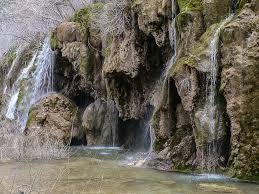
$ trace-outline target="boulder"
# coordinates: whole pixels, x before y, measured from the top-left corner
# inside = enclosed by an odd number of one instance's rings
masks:
[[[75,22],[64,22],[57,27],[56,31],[56,35],[58,40],[61,44],[63,43],[78,42],[82,41],[81,33],[80,24]]]
[[[87,144],[89,146],[95,145],[110,146],[118,145],[118,112],[115,106],[113,101],[107,101],[107,102],[101,99],[97,99],[96,101],[88,106],[84,112],[82,120],[82,126],[84,133],[85,131]]]
[[[49,142],[57,142],[61,144],[65,145],[69,144],[71,139],[79,135],[78,128],[78,124],[77,109],[76,105],[64,96],[60,94],[54,93],[40,99],[35,105],[33,105],[30,111],[25,131],[23,132],[28,136],[34,136],[40,140],[38,141],[42,144]]]
[[[197,185],[197,188],[200,190],[208,192],[223,193],[234,193],[238,194],[242,192],[238,189],[234,187],[231,187],[222,185],[207,183],[201,183]]]

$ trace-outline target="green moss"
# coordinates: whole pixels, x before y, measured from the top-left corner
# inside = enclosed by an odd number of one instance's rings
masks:
[[[178,5],[180,10],[180,12],[190,11],[199,10],[199,11],[202,10],[203,6],[202,5],[202,0],[177,0]]]
[[[26,91],[25,90],[25,83],[24,85],[25,81],[26,80],[22,80],[20,87],[18,98],[17,102],[17,106],[19,106],[21,104]]]
[[[0,63],[0,67],[1,69],[10,67],[14,60],[15,60],[16,56],[16,48],[10,48],[12,49],[8,49],[10,50],[5,54],[3,58],[5,59],[1,62],[3,63]]]
[[[31,110],[30,108],[29,113],[26,125],[26,127],[24,128],[28,129],[33,120],[34,116],[32,112],[32,108]]]
[[[79,23],[83,26],[87,27],[90,19],[90,15],[89,8],[87,7],[85,8],[80,10],[76,12],[72,18],[71,17],[70,21]]]
[[[165,145],[166,140],[161,138],[157,138],[154,143],[154,150],[157,151],[161,151],[163,148],[164,143]]]
[[[85,8],[80,10],[76,12],[72,18],[69,20],[75,22],[80,23],[81,26],[85,27],[89,27],[90,22],[92,17],[96,14],[103,8],[103,4],[101,3],[95,3],[91,5],[86,7]]]
[[[75,22],[79,23],[81,27],[80,29],[81,33],[81,36],[86,42],[87,38],[87,37],[91,36],[95,37],[95,36],[99,38],[99,31],[93,33],[94,29],[89,30],[91,27],[91,21],[93,17],[99,14],[103,7],[103,3],[94,3],[76,12],[70,19],[71,22]],[[90,33],[91,31],[91,35]]]
[[[237,5],[237,12],[240,12],[242,8],[243,8],[245,4],[251,2],[251,0],[238,0]]]
[[[188,12],[181,12],[183,13],[179,13],[176,18],[177,27],[178,26],[185,26],[189,23],[187,23],[190,17],[190,13]]]
[[[170,71],[170,76],[174,76],[179,73],[183,71],[186,66],[188,66],[194,68],[198,68],[198,61],[202,60],[204,57],[207,58],[207,56],[206,52],[213,35],[218,26],[218,24],[214,24],[209,28],[207,30],[201,37],[200,39],[195,45],[191,51],[191,53],[187,56],[180,58]]]
[[[58,47],[58,43],[57,34],[55,30],[54,32],[52,32],[51,36],[50,43],[52,50],[56,50]]]

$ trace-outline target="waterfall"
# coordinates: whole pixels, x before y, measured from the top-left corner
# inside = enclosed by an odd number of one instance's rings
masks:
[[[166,68],[164,72],[163,78],[165,79],[169,73],[170,70],[174,64],[176,60],[177,52],[177,40],[176,23],[176,4],[175,0],[172,0],[172,21],[169,20],[168,26],[169,36],[170,44],[172,51],[173,55],[169,61],[167,63]]]
[[[170,44],[172,51],[172,56],[168,61],[160,79],[157,83],[153,93],[160,93],[161,87],[161,83],[162,85],[162,90],[166,85],[169,81],[168,77],[169,73],[170,70],[175,63],[177,55],[177,41],[176,22],[176,14],[177,16],[176,9],[176,0],[172,0],[172,20],[169,20],[168,25],[169,36]],[[153,147],[155,140],[155,133],[153,128],[152,127],[152,120],[153,119],[149,119],[149,122],[145,124],[145,128],[147,136],[145,137],[150,139],[150,144],[148,152],[148,155],[145,160],[147,160],[150,156],[150,155],[153,151]],[[160,103],[158,102],[160,99],[153,96],[151,101],[155,109],[159,107],[157,107]],[[153,109],[152,112],[153,113],[149,113],[150,117],[151,118],[154,111]],[[169,96],[169,91],[168,93]],[[168,89],[169,90],[169,86]]]
[[[31,107],[39,98],[48,93],[53,91],[53,75],[54,55],[52,50],[51,50],[49,38],[46,38],[43,43],[40,51],[35,52],[31,60],[28,65],[21,72],[19,76],[13,85],[8,91],[6,86],[4,91],[7,96],[10,96],[10,100],[8,104],[7,111],[5,115],[8,119],[12,120],[16,120],[18,125],[19,130],[21,133],[25,129],[29,111]]]
[[[212,38],[208,47],[209,58],[208,65],[208,69],[209,73],[206,77],[206,89],[205,104],[204,108],[201,112],[201,116],[200,120],[202,129],[207,130],[208,136],[207,142],[202,143],[207,143],[206,152],[206,157],[210,160],[207,163],[207,168],[215,168],[217,165],[217,159],[218,155],[217,150],[217,142],[216,142],[222,128],[219,124],[223,117],[219,110],[219,104],[215,99],[217,95],[217,87],[218,65],[217,56],[218,52],[219,34],[221,30],[225,25],[227,23],[232,19],[233,15],[231,15],[223,21],[216,30]],[[202,148],[202,166],[206,165],[205,164],[204,157],[204,151]]]
[[[12,120],[15,118],[14,115],[15,110],[16,108],[16,104],[18,99],[19,93],[19,91],[15,91],[17,92],[13,95],[12,96],[9,103],[8,108],[6,115],[6,117]]]

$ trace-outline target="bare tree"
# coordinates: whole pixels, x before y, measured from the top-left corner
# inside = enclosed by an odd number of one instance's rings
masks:
[[[92,23],[92,27],[95,28],[100,29],[101,35],[105,41],[108,35],[116,36],[121,34],[125,31],[125,27],[129,22],[129,18],[127,12],[128,5],[128,1],[126,0],[104,0],[105,4],[102,10],[101,9],[97,15],[96,13],[93,19]]]
[[[80,9],[85,6],[92,2],[92,0],[1,0],[0,3],[0,57],[11,45],[16,44],[20,44],[23,42],[29,41],[36,36],[47,33],[58,24],[63,21],[70,17],[76,10]]]

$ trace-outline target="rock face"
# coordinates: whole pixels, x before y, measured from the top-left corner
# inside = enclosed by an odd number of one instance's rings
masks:
[[[39,139],[42,144],[46,143],[46,141],[55,143],[59,143],[65,145],[69,144],[72,137],[78,137],[79,135],[78,126],[77,107],[67,98],[60,94],[51,94],[41,99],[31,108],[25,131],[24,131],[27,136],[34,136]]]
[[[127,26],[123,36],[115,37],[112,42],[110,53],[105,61],[103,70],[105,78],[107,79],[107,85],[109,94],[116,103],[120,116],[124,120],[128,120],[133,119],[137,120],[142,119],[147,111],[155,84],[162,72],[163,66],[166,62],[171,52],[168,33],[168,24],[171,13],[171,9],[170,1],[164,0],[154,0],[150,1],[146,0],[132,2],[131,14],[130,16],[131,20],[130,25]]]
[[[171,156],[172,167],[178,169],[188,169],[195,168],[206,169],[228,167],[233,175],[241,178],[256,179],[258,175],[258,128],[256,104],[258,83],[255,75],[258,70],[257,56],[258,48],[258,1],[247,1],[247,4],[240,2],[232,7],[238,7],[238,14],[222,26],[222,21],[221,15],[228,15],[229,1],[204,1],[196,1],[188,6],[182,1],[176,1],[180,12],[176,18],[178,34],[177,54],[175,63],[172,67],[167,78],[162,87],[159,103],[153,116],[153,127],[156,132],[155,150],[163,152],[165,161]],[[211,60],[211,54],[210,45],[220,25],[220,31],[218,35],[220,40],[216,55],[218,70],[216,82],[215,105],[209,108],[207,98],[211,93],[210,89],[212,72],[210,68]],[[187,114],[185,121],[186,125],[183,130],[178,129],[182,116]],[[210,130],[213,122],[218,135],[213,136]],[[209,117],[211,111],[216,113],[213,117]],[[203,26],[201,21],[206,22]]]
[[[110,101],[106,102],[100,99],[97,99],[94,103],[90,104],[86,109],[83,115],[82,122],[82,126],[84,133],[85,131],[86,137],[87,145],[95,145],[110,146],[114,146],[119,145],[118,138],[118,112],[113,102],[114,101]]]
[[[222,32],[221,39],[221,65],[222,69],[221,76],[221,86],[220,88],[223,93],[227,103],[227,112],[230,120],[231,138],[231,149],[229,162],[233,175],[242,178],[258,178],[259,172],[259,120],[258,122],[259,114],[258,106],[259,98],[259,83],[258,79],[259,67],[259,28],[258,1],[254,1],[250,4],[247,4],[245,7],[234,20],[227,25]]]
[[[92,35],[89,31],[89,27],[87,22],[83,23],[75,22],[65,22],[56,28],[52,35],[52,46],[56,53],[56,63],[54,71],[55,73],[54,79],[56,92],[57,91],[74,100],[79,107],[85,106],[92,102],[93,98],[97,98],[98,96],[105,95],[105,83],[102,79],[102,75],[101,71],[102,65],[102,56],[100,51],[102,43],[100,39],[96,38],[97,34]],[[76,21],[82,19],[78,16],[79,18],[73,19]]]

